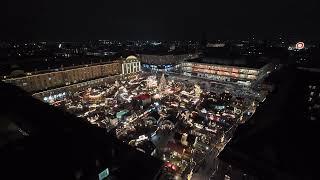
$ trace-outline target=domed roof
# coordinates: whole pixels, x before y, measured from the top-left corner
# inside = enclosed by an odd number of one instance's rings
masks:
[[[131,55],[127,57],[126,60],[137,60],[137,57],[132,55]]]

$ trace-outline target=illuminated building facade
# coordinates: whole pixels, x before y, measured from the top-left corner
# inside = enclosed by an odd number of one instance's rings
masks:
[[[169,71],[173,70],[178,66],[179,66],[182,61],[190,59],[198,58],[200,56],[197,54],[176,54],[178,55],[173,54],[159,55],[140,54],[138,59],[141,59],[142,66],[144,69],[144,70],[163,71]]]
[[[211,79],[213,80],[224,81],[234,82],[245,85],[250,85],[253,81],[257,81],[258,80],[265,75],[270,71],[272,70],[272,65],[270,64],[266,64],[266,65],[259,68],[242,67],[236,66],[222,65],[212,64],[193,62],[183,62],[181,68],[183,74],[189,76],[194,76]]]
[[[137,57],[133,56],[129,56],[123,61],[122,66],[122,73],[123,75],[139,72],[141,71],[141,64],[139,60],[138,61]]]
[[[14,84],[29,92],[37,92],[58,87],[74,84],[81,82],[88,81],[94,79],[121,74],[121,61],[114,61],[110,63],[92,65],[88,66],[88,65],[83,66],[66,70],[56,71],[37,74],[17,78],[13,78],[4,80],[5,82]]]
[[[139,60],[134,56],[128,56],[125,60],[121,61],[114,61],[109,63],[86,65],[58,71],[44,72],[38,72],[38,74],[35,74],[17,78],[12,78],[4,80],[5,82],[10,83],[16,85],[29,92],[38,92],[54,88],[61,87],[87,81],[105,77],[123,74],[129,74],[139,72],[141,71],[141,64]]]

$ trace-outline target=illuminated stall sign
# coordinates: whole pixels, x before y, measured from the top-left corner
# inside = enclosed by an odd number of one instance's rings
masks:
[[[99,180],[105,180],[109,175],[109,169],[108,168],[106,169],[100,173],[99,174]]]

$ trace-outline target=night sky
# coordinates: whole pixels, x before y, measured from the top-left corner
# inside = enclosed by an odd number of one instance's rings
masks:
[[[162,40],[171,39],[200,39],[203,32],[206,32],[208,39],[245,39],[254,35],[258,38],[263,39],[273,38],[281,35],[285,37],[305,39],[319,40],[319,17],[317,0],[257,0],[253,1],[243,0],[230,0],[192,1],[186,0],[182,1],[172,0],[145,1],[133,0],[128,1],[118,0],[114,1],[108,0],[1,0],[0,5],[0,17],[1,29],[0,39],[8,39],[67,40],[112,39],[158,39]]]

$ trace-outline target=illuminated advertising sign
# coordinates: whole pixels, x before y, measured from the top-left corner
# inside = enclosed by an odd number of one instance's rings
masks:
[[[302,48],[303,50],[305,46],[304,42],[300,42],[296,43],[296,49],[301,50]]]
[[[109,174],[109,169],[108,168],[106,169],[100,173],[99,174],[99,180],[105,180],[107,176],[108,178]]]

